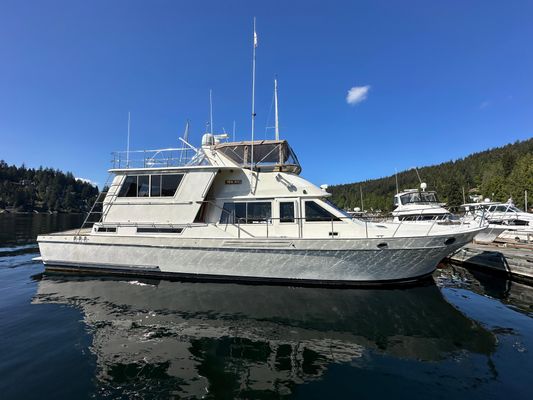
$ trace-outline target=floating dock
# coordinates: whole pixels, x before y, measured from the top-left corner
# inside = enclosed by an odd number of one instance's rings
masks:
[[[460,249],[447,259],[453,263],[456,263],[468,268],[473,268],[505,276],[506,278],[529,283],[533,283],[533,243],[517,243],[504,240],[488,244],[475,242],[467,245]]]

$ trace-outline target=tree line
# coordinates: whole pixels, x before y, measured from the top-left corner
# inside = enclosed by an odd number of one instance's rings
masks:
[[[28,168],[23,165],[19,167],[11,165],[0,159],[0,210],[7,209],[18,211],[67,212],[83,212],[88,211],[95,200],[99,192],[97,187],[91,184],[75,178],[71,172],[64,173],[58,170],[41,167],[37,169]]]
[[[436,190],[440,201],[446,202],[448,207],[456,210],[463,202],[463,189],[468,203],[470,195],[476,193],[495,201],[507,201],[511,196],[516,205],[523,208],[524,204],[524,191],[528,190],[528,204],[533,204],[533,138],[524,141],[520,141],[501,147],[472,154],[464,158],[418,169],[422,181],[427,183],[429,190]],[[393,197],[396,192],[396,175],[386,177],[359,182],[332,186],[327,190],[334,195],[332,199],[339,207],[350,210],[356,207],[361,207],[361,200],[360,192],[362,188],[364,209],[369,210],[393,211]],[[415,170],[406,170],[397,174],[399,191],[410,188],[418,188],[420,184]]]

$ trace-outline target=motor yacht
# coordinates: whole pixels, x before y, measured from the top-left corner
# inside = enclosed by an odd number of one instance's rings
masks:
[[[476,241],[491,242],[498,238],[512,239],[521,241],[530,242],[533,235],[533,214],[522,211],[516,207],[511,197],[506,203],[500,202],[493,202],[487,198],[484,202],[470,203],[466,203],[461,206],[465,211],[464,222],[472,222],[475,224],[483,218],[489,224],[487,230],[475,237]]]
[[[486,201],[479,203],[470,203],[462,205],[468,213],[470,215],[474,218],[484,217],[490,225],[503,225],[510,229],[519,229],[519,227],[533,227],[533,214],[525,212],[516,207],[511,198],[506,203]]]
[[[411,222],[430,221],[450,221],[454,220],[453,215],[445,208],[443,203],[438,202],[436,191],[426,191],[427,186],[426,183],[421,183],[420,189],[408,189],[394,195],[394,209],[392,213],[394,222],[407,221]]]
[[[475,224],[444,225],[433,222],[409,224],[401,220],[389,223],[373,223],[348,216],[329,201],[331,194],[300,176],[302,169],[294,152],[286,140],[273,140],[226,142],[223,135],[203,135],[201,147],[196,148],[185,142],[184,148],[115,153],[109,188],[97,202],[81,229],[38,236],[41,258],[48,271],[151,276],[188,279],[235,281],[256,281],[308,285],[346,284],[350,285],[410,282],[429,276],[443,258],[468,242],[486,227],[482,219]]]

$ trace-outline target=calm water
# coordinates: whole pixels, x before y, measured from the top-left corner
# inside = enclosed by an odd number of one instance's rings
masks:
[[[76,227],[80,222],[80,216],[0,216],[0,395],[1,399],[166,398],[346,398],[473,399],[530,398],[533,388],[533,289],[524,285],[496,280],[458,268],[446,267],[435,274],[435,284],[403,289],[347,290],[168,282],[164,281],[75,278],[58,276],[42,276],[43,265],[32,260],[38,253],[34,238],[38,233]]]

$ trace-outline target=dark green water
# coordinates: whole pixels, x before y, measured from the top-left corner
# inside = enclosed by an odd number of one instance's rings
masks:
[[[435,284],[401,289],[322,289],[136,280],[98,279],[55,276],[42,276],[43,265],[31,259],[39,254],[34,240],[37,233],[71,228],[80,225],[80,216],[0,216],[0,399],[169,398],[296,398],[309,399],[340,398],[473,399],[530,398],[533,387],[533,289],[527,286],[493,279],[485,275],[447,266],[435,273]]]

